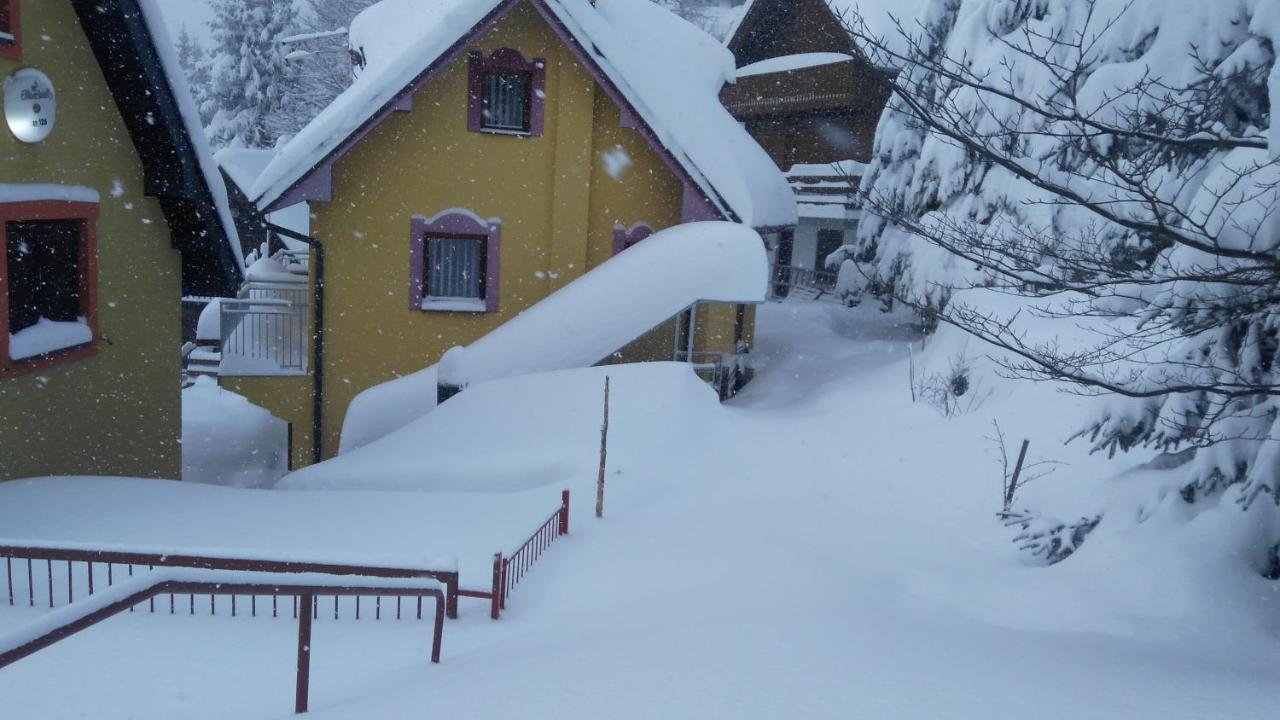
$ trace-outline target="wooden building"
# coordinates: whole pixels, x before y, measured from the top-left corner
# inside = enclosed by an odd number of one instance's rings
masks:
[[[854,199],[862,168],[870,159],[876,126],[889,97],[888,71],[871,65],[854,50],[853,40],[841,20],[856,6],[856,0],[750,0],[727,42],[738,63],[737,81],[725,87],[721,95],[726,108],[739,119],[780,168],[787,172],[798,193],[801,221],[794,234],[784,234],[774,249],[774,262],[783,276],[791,269],[821,272],[827,251],[844,243],[856,230],[859,213]]]
[[[171,54],[156,10],[135,0],[0,0],[0,75],[4,75],[6,128],[0,131],[0,479],[59,474],[102,474],[178,478],[180,466],[180,297],[184,294],[226,294],[241,283],[241,260],[224,224],[230,214],[215,166],[201,149],[205,144],[179,69],[168,64]]]
[[[719,103],[718,88],[734,71],[732,57],[714,39],[646,0],[440,0],[384,0],[356,17],[349,32],[357,78],[352,86],[288,143],[255,182],[250,194],[264,213],[309,203],[312,288],[323,295],[308,317],[324,347],[315,369],[286,373],[229,372],[224,352],[222,383],[294,424],[295,465],[337,453],[343,417],[358,392],[436,363],[451,346],[468,345],[653,231],[697,220],[732,220],[772,233],[795,225],[795,205],[783,175]],[[671,359],[678,349],[735,356],[750,350],[755,308],[700,307],[688,347],[674,348],[675,320],[651,332],[647,326],[612,359]],[[706,58],[707,64],[677,71],[679,57]]]

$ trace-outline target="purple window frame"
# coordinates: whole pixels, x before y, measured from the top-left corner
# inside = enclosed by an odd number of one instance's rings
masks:
[[[654,234],[655,230],[648,224],[643,222],[637,222],[629,228],[619,223],[614,225],[613,254],[615,255],[630,247]]]
[[[479,51],[469,52],[468,131],[479,133],[538,137],[543,135],[546,75],[546,61],[541,58],[527,59],[519,51],[512,48],[502,48],[495,51],[487,58]],[[483,118],[484,77],[490,73],[521,74],[526,75],[529,97],[526,105],[528,114],[527,130],[523,132],[484,127]]]
[[[426,296],[425,262],[427,249],[425,241],[427,237],[468,237],[480,239],[485,242],[484,295],[484,312],[489,313],[497,312],[499,303],[499,266],[501,231],[501,223],[497,218],[483,219],[476,213],[465,209],[450,209],[431,217],[415,216],[411,219],[410,241],[409,305],[411,310],[430,312],[482,312],[442,308],[422,307]]]

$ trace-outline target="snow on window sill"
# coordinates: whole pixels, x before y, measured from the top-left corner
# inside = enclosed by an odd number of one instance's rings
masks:
[[[481,127],[479,130],[480,133],[487,134],[520,137],[533,137],[534,135],[531,131],[527,130],[492,127]]]
[[[28,359],[92,343],[92,332],[85,317],[81,317],[76,321],[54,321],[41,317],[35,325],[9,335],[9,358],[15,361]]]
[[[12,44],[16,43],[16,38],[13,34],[5,32],[0,32],[0,43]]]
[[[484,299],[468,298],[445,298],[427,297],[422,300],[420,307],[423,311],[434,312],[473,312],[482,313],[487,311],[487,304]]]

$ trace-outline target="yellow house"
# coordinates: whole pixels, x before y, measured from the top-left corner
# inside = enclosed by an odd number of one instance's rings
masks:
[[[697,220],[730,220],[770,233],[796,224],[795,202],[780,171],[718,102],[719,89],[734,73],[733,58],[717,41],[646,0],[385,0],[357,17],[348,35],[356,78],[353,85],[281,150],[246,192],[264,213],[310,203],[310,237],[291,235],[311,245],[310,274],[317,302],[308,320],[322,349],[316,371],[291,377],[228,377],[224,361],[223,383],[292,423],[296,464],[337,454],[343,416],[358,392],[433,364],[452,346],[469,344],[654,231]],[[591,362],[744,354],[751,345],[755,308],[720,305],[696,309],[660,328],[640,328],[629,345]]]
[[[180,465],[180,415],[179,302],[183,293],[221,295],[240,284],[241,268],[237,247],[223,226],[230,213],[213,164],[198,149],[204,142],[178,69],[170,63],[171,50],[155,10],[134,0],[0,0],[0,74],[4,79],[5,128],[0,130],[0,480],[51,474],[119,475],[178,478]]]

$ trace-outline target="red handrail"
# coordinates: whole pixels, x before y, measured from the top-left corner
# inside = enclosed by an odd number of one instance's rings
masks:
[[[501,610],[505,608],[507,596],[541,554],[559,537],[568,533],[570,490],[562,490],[560,507],[521,545],[507,558],[500,552],[494,554],[492,583],[489,591],[461,588],[458,595],[489,600],[491,619],[499,619]]]
[[[0,639],[0,669],[161,594],[183,594],[293,596],[300,601],[297,675],[295,693],[295,713],[305,713],[308,707],[311,636],[311,625],[316,595],[355,596],[433,597],[436,601],[431,658],[433,663],[439,663],[445,611],[445,594],[437,587],[415,587],[404,584],[359,585],[320,581],[307,583],[289,582],[295,578],[281,576],[282,583],[270,582],[256,577],[244,582],[224,582],[167,577],[142,577],[56,611],[54,620],[42,619],[16,631]]]
[[[74,601],[74,584],[72,576],[72,563],[84,563],[89,595],[94,594],[94,564],[105,565],[107,569],[107,586],[114,584],[113,566],[124,566],[131,577],[135,566],[148,568],[165,567],[254,572],[311,573],[393,579],[433,578],[445,586],[446,616],[456,619],[459,576],[457,570],[440,570],[342,563],[265,559],[253,559],[189,554],[110,550],[9,544],[0,546],[0,555],[5,561],[9,605],[15,604],[12,560],[26,560],[28,604],[35,606],[33,560],[47,560],[49,606],[54,608],[53,585],[53,562],[66,562],[68,603]],[[250,611],[256,616],[256,601]],[[232,613],[236,613],[233,595]]]

